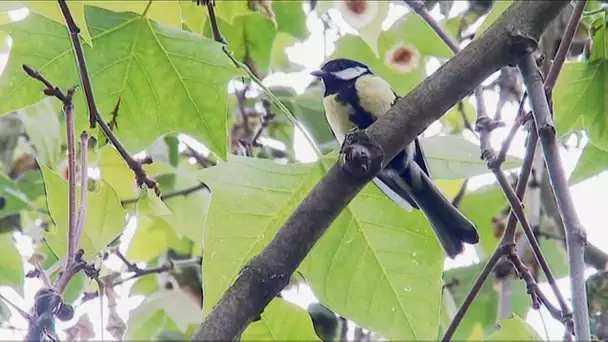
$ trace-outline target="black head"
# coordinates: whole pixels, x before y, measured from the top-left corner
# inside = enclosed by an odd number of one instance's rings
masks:
[[[336,59],[328,61],[326,64],[324,64],[320,70],[314,71],[311,74],[319,78],[321,78],[325,86],[325,96],[337,93],[345,86],[356,81],[356,79],[364,75],[369,75],[373,74],[366,65],[356,61],[348,59]]]

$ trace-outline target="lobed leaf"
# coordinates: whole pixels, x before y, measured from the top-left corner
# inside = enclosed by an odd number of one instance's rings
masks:
[[[126,223],[126,214],[114,189],[106,181],[101,180],[98,192],[88,191],[87,197],[86,218],[79,245],[85,252],[84,257],[88,260],[92,260],[104,248],[123,231]],[[45,165],[40,162],[40,167],[44,180],[49,211],[57,230],[45,234],[48,243],[57,256],[62,257],[67,256],[68,216],[68,184],[63,178]],[[78,186],[76,193],[77,204],[81,190]]]
[[[95,48],[84,47],[85,54],[99,109],[107,121],[114,119],[117,125],[116,134],[129,151],[137,152],[146,147],[160,135],[171,132],[183,132],[200,139],[213,151],[223,158],[227,152],[227,82],[240,73],[221,49],[221,45],[209,39],[181,30],[169,28],[131,13],[115,13],[95,7],[86,7],[85,12]],[[12,37],[14,41],[7,66],[0,80],[0,112],[9,112],[36,102],[43,97],[41,83],[28,77],[21,68],[21,63],[35,66],[50,80],[64,89],[80,82],[72,54],[71,44],[63,26],[36,14],[31,14],[25,20],[2,26],[3,30]],[[86,115],[76,115],[77,132],[88,128],[88,119]],[[81,92],[77,92],[75,107],[78,113],[83,113],[86,106]],[[120,99],[120,109],[116,119],[109,116]]]
[[[443,257],[440,247],[424,217],[418,212],[406,212],[394,204],[371,184],[343,212],[313,249],[301,267],[314,292],[328,307],[346,317],[389,338],[412,338],[423,339],[435,337],[438,323]],[[224,291],[236,278],[241,267],[267,244],[282,224],[335,159],[331,157],[324,157],[322,162],[313,164],[280,165],[270,161],[231,156],[227,162],[202,171],[200,176],[212,189],[211,203],[206,223],[203,242],[204,290],[204,316],[208,313]],[[425,315],[413,308],[421,306],[427,307]]]
[[[259,321],[251,323],[248,328],[244,331],[241,339],[244,341],[320,341],[315,332],[310,316],[308,312],[299,307],[280,298],[274,298],[264,310]]]

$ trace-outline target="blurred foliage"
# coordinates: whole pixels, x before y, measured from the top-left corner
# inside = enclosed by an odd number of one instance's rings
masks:
[[[100,277],[110,284],[120,283],[121,274],[136,269],[162,268],[168,263],[203,258],[200,263],[137,277],[126,295],[145,297],[124,322],[111,313],[108,330],[130,340],[189,340],[202,320],[237,276],[242,266],[267,245],[282,224],[336,159],[337,144],[325,120],[322,99],[323,87],[317,80],[295,90],[292,79],[310,71],[294,61],[292,48],[305,49],[312,60],[344,57],[359,60],[389,82],[399,96],[407,94],[428,76],[428,66],[442,64],[453,54],[426,22],[413,12],[405,12],[403,1],[357,3],[338,1],[216,1],[216,16],[227,47],[213,41],[206,8],[190,0],[132,1],[79,0],[67,2],[78,25],[99,110],[130,153],[144,152],[155,160],[144,168],[158,182],[164,198],[136,186],[131,169],[97,129],[88,129],[87,107],[80,87],[75,94],[76,132],[85,130],[98,139],[84,150],[89,160],[87,218],[80,243],[85,259],[102,269]],[[305,309],[277,296],[242,336],[243,340],[338,340],[348,318],[360,339],[432,340],[442,333],[497,244],[508,203],[495,183],[465,193],[459,207],[479,227],[478,263],[444,271],[444,254],[421,211],[406,212],[388,199],[375,185],[369,183],[341,214],[303,262],[288,287],[309,286],[320,301]],[[44,97],[40,83],[26,76],[21,64],[31,65],[64,90],[80,81],[62,13],[55,2],[9,1],[0,2],[0,30],[13,41],[0,81],[0,208],[1,255],[0,282],[25,298],[26,274],[38,265],[55,281],[67,248],[67,173],[65,124],[59,101]],[[561,138],[584,133],[590,138],[569,181],[575,185],[608,169],[607,108],[605,98],[607,63],[606,14],[585,17],[553,93],[556,127]],[[477,114],[469,96],[439,119],[439,129],[421,139],[436,183],[449,199],[457,195],[464,180],[489,173],[469,132]],[[530,306],[523,281],[512,281],[512,318],[498,321],[498,280],[493,276],[483,287],[454,337],[458,340],[537,340],[541,339],[523,320]],[[441,24],[459,41],[470,42],[490,27],[513,2],[470,0],[461,12],[449,1],[426,0],[425,6],[442,14]],[[602,272],[588,281],[591,316],[596,335],[605,327]],[[64,301],[77,306],[88,300],[98,284],[79,273],[65,290]],[[497,94],[502,102],[516,106],[521,92],[521,79],[500,79],[486,90]],[[540,243],[556,276],[566,275],[566,256],[561,242],[545,239]],[[334,49],[324,56],[308,47],[316,20],[328,38],[337,37]],[[296,120],[322,154],[305,151],[296,142],[299,131]],[[12,21],[6,13],[26,6],[31,12],[24,20]],[[119,271],[109,269],[110,253],[127,259]],[[19,247],[23,236],[30,238],[34,252],[30,257]],[[0,300],[0,324],[10,320],[9,306]],[[270,89],[264,89],[230,58],[242,63]],[[518,169],[522,160],[509,155],[504,169]],[[388,26],[385,19],[394,10],[406,13]],[[552,40],[558,41],[564,27],[553,25]],[[108,301],[120,305],[122,298],[109,290]],[[338,15],[349,28],[347,34],[337,27]],[[588,9],[599,9],[599,1],[589,1]],[[405,50],[410,59],[396,58]],[[310,163],[300,163],[302,153]],[[111,114],[119,102],[118,114]]]

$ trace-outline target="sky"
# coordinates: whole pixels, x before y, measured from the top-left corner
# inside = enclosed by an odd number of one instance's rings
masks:
[[[268,86],[278,84],[291,86],[300,94],[314,78],[309,74],[324,62],[324,53],[331,54],[338,36],[332,33],[323,39],[323,26],[316,14],[312,13],[308,17],[307,24],[311,32],[310,37],[305,41],[288,48],[287,53],[291,61],[303,65],[304,71],[289,74],[279,73],[268,76],[263,82]],[[603,223],[604,199],[608,184],[608,173],[603,173],[571,187],[571,192],[582,223],[587,230],[589,240],[608,254],[608,243]],[[539,311],[530,310],[526,319],[538,332],[540,336],[553,340],[563,338],[563,325],[552,319],[546,310]],[[40,281],[28,279],[24,288],[25,299],[7,287],[0,287],[0,293],[26,311],[33,305],[33,295],[41,286]],[[129,312],[143,301],[143,296],[127,297],[128,289],[134,282],[128,282],[116,289],[121,301],[118,310],[120,316],[127,322]],[[97,338],[101,337],[100,306],[99,300],[93,300],[76,308],[76,318],[82,313],[88,314],[95,328]],[[503,118],[507,123],[507,127],[497,129],[492,135],[492,144],[495,149],[499,149],[517,110],[516,104],[507,104],[503,112]],[[306,287],[302,286],[285,294],[284,298],[305,308],[310,303],[316,300],[313,293]],[[21,337],[28,323],[13,310],[13,316],[9,322],[19,330],[0,329],[0,340],[9,340]],[[301,132],[296,131],[295,138],[296,158],[303,162],[311,162],[315,160],[315,155]],[[454,260],[446,259],[446,269],[468,265],[479,261],[473,247],[467,245],[465,252]],[[572,172],[581,153],[580,148],[567,150],[561,149],[562,161],[568,175]],[[519,131],[512,144],[510,154],[522,159],[524,152],[525,132]],[[405,7],[392,6],[383,25],[384,30],[406,12]],[[332,19],[340,28],[341,32],[356,34],[355,30],[347,25],[337,10],[331,10]],[[493,176],[489,174],[471,179],[469,185],[472,190],[493,181]],[[490,113],[494,111],[498,97],[495,93],[486,92],[486,104]],[[18,235],[18,244],[24,255],[29,256],[32,252],[26,238]],[[563,277],[558,283],[566,299],[570,299],[569,279]],[[134,230],[135,226],[132,222],[127,230],[121,250],[125,251],[128,245],[128,241]],[[439,123],[434,123],[424,134],[432,134],[439,133]],[[58,330],[69,327],[75,323],[76,319],[68,322],[57,322]],[[17,20],[27,14],[27,10],[11,13],[12,20]],[[540,283],[542,290],[553,300],[553,295],[546,283]],[[457,1],[452,11],[463,10],[467,2]],[[0,52],[0,68],[4,68],[8,55]],[[427,68],[430,73],[438,68],[439,63],[427,63]],[[111,268],[120,267],[120,261],[114,260],[109,263]],[[475,137],[465,133],[465,137],[476,143]],[[104,325],[107,320],[107,308],[103,313]],[[437,18],[439,14],[436,10],[431,13]],[[112,340],[107,333],[103,333],[106,339]],[[590,268],[587,275],[595,272]]]

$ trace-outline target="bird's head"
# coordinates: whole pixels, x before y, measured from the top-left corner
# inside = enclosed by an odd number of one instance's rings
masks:
[[[360,77],[364,75],[369,75],[373,74],[370,69],[366,65],[356,61],[348,59],[335,59],[329,61],[322,66],[320,70],[313,71],[311,74],[321,79],[325,86],[325,96],[337,93],[345,86],[350,83],[355,81]]]

